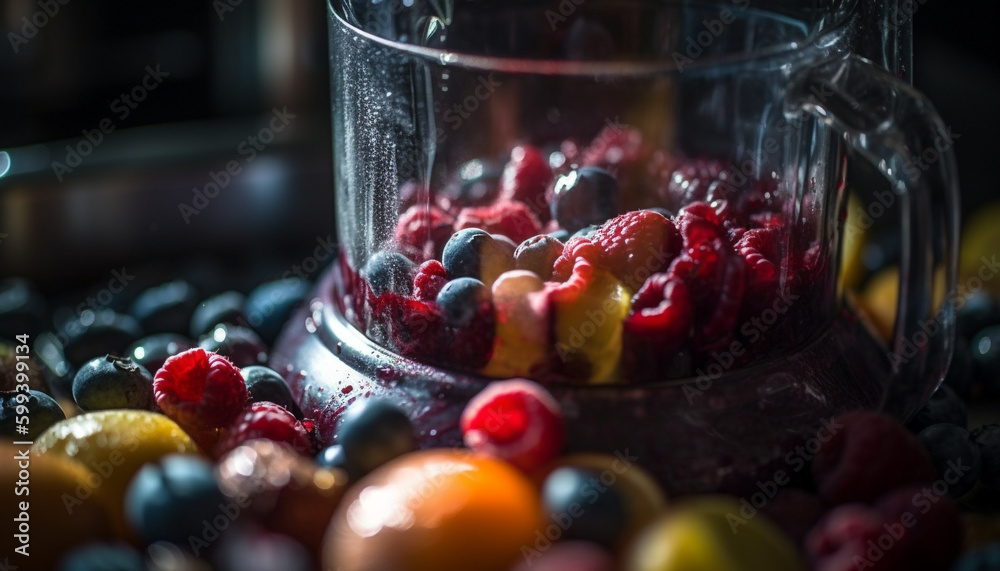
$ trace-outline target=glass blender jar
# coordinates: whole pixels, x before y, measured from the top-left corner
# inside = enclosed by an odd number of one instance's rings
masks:
[[[307,309],[288,325],[273,358],[327,443],[335,439],[338,417],[355,400],[384,396],[408,410],[424,447],[462,445],[458,420],[465,403],[494,378],[529,377],[546,385],[564,407],[571,450],[628,451],[672,492],[737,490],[836,413],[857,408],[880,408],[903,418],[915,411],[944,377],[953,339],[957,184],[945,128],[927,100],[908,86],[909,30],[894,2],[828,1],[811,2],[587,0],[495,2],[479,0],[332,0],[329,7],[337,233],[341,253]],[[902,247],[896,328],[888,346],[874,337],[858,318],[838,284],[846,207],[845,176],[852,161],[867,161],[887,178],[879,216],[898,221]],[[931,152],[936,158],[915,169],[910,158]]]

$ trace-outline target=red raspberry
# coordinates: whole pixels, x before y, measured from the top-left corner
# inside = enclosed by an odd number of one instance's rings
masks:
[[[929,483],[935,479],[935,472],[928,455],[916,438],[894,419],[883,414],[869,411],[852,411],[839,416],[832,425],[833,435],[820,449],[812,461],[812,470],[821,498],[833,504],[855,501],[869,502],[892,489],[905,485]]]
[[[706,159],[698,159],[684,163],[672,172],[665,186],[661,186],[659,190],[660,197],[666,207],[675,211],[694,202],[700,201],[709,202],[719,199],[726,199],[731,193],[729,182],[730,174],[725,163],[716,160]]]
[[[518,379],[492,382],[488,387],[471,399],[461,416],[461,427],[466,445],[470,448],[504,460],[526,472],[539,468],[560,453],[565,443],[565,429],[562,415],[559,405],[551,394],[538,384],[530,380]]]
[[[681,279],[671,278],[666,272],[651,276],[633,298],[630,313],[624,324],[624,335],[627,358],[636,366],[630,367],[635,370],[643,369],[661,371],[667,367],[656,364],[664,365],[689,341],[694,318],[694,311],[687,285]]]
[[[590,239],[582,237],[577,237],[569,240],[565,245],[563,249],[563,253],[557,258],[553,265],[552,280],[559,282],[564,282],[570,279],[574,269],[577,259],[586,259],[591,265],[600,264],[602,257],[601,251]]]
[[[759,316],[762,311],[773,306],[775,300],[791,290],[797,276],[790,267],[783,284],[781,278],[781,265],[782,259],[781,244],[787,244],[784,227],[772,227],[752,229],[745,232],[735,244],[734,249],[747,262],[748,276],[746,302],[743,313],[744,317]]]
[[[223,356],[208,352],[201,348],[194,348],[168,358],[154,377],[153,386],[157,404],[162,411],[194,436],[229,425],[241,411],[248,398],[245,382],[238,368]]]
[[[591,239],[602,251],[602,260],[615,276],[634,292],[640,289],[645,281],[653,274],[666,271],[672,261],[681,250],[681,238],[673,223],[660,214],[649,210],[640,210],[626,213],[613,218],[601,226]]]
[[[607,125],[581,154],[580,159],[581,166],[594,166],[602,168],[612,173],[618,181],[621,194],[621,203],[625,210],[633,210],[660,205],[651,203],[645,188],[645,181],[647,177],[647,169],[653,155],[654,147],[644,141],[642,133],[637,129],[620,125]]]
[[[546,198],[546,191],[553,179],[554,175],[546,157],[538,148],[525,145],[514,148],[511,153],[511,159],[504,169],[500,184],[499,201],[504,202],[519,201],[528,206],[542,224],[549,221],[551,216]],[[524,240],[509,236],[517,242]]]
[[[487,232],[504,235],[517,244],[541,232],[541,222],[524,203],[516,201],[501,201],[491,206],[475,208],[465,208],[460,211],[455,224],[455,231],[470,228],[479,228]]]
[[[948,570],[959,553],[963,538],[962,521],[958,508],[947,495],[938,493],[931,487],[908,487],[895,490],[878,501],[877,509],[884,523],[883,530],[898,543],[890,549],[900,550],[907,562],[905,569]],[[883,545],[889,544],[888,538],[882,538]]]
[[[440,258],[444,246],[453,233],[452,220],[450,215],[436,206],[416,204],[410,207],[400,217],[395,228],[394,237],[400,251],[412,259],[419,261],[436,258]]]
[[[437,260],[428,260],[419,267],[415,275],[414,280],[413,297],[422,301],[434,301],[440,291],[448,281],[447,273],[442,263]]]
[[[378,297],[374,312],[378,323],[383,324],[389,329],[389,342],[401,354],[408,357],[424,359],[433,362],[442,362],[448,350],[445,334],[444,320],[434,303],[412,299],[390,293]]]
[[[829,513],[806,535],[805,546],[808,556],[813,562],[813,571],[851,571],[872,567],[879,570],[894,571],[909,571],[908,567],[902,566],[905,557],[901,549],[888,549],[879,554],[869,545],[877,545],[878,538],[885,532],[883,519],[877,511],[866,505],[857,503],[840,506]],[[872,558],[867,554],[870,548],[872,552]]]
[[[305,455],[310,454],[312,446],[307,429],[288,410],[277,404],[265,401],[258,401],[245,408],[242,414],[225,430],[224,435],[216,449],[216,456],[221,457],[245,442],[255,439],[264,439],[287,444],[296,451]]]

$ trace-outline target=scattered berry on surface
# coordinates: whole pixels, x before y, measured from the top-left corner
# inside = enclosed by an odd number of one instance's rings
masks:
[[[928,453],[937,475],[937,479],[947,485],[947,494],[953,498],[960,498],[971,490],[979,479],[981,471],[981,454],[978,446],[970,440],[969,432],[963,427],[952,424],[935,424],[921,430],[917,437]]]
[[[155,375],[153,387],[157,403],[160,409],[187,430],[201,431],[222,428],[230,425],[241,412],[248,399],[247,389],[239,369],[223,356],[197,348],[176,355],[168,359]]]
[[[109,409],[130,409],[151,410],[155,408],[155,399],[153,391],[153,377],[147,369],[128,358],[111,355],[90,360],[78,370],[73,381],[73,398],[77,405],[85,411]]]
[[[258,333],[265,344],[271,345],[277,340],[282,328],[289,319],[293,310],[301,304],[309,293],[311,286],[310,282],[296,277],[291,277],[264,283],[251,290],[247,296],[244,307],[244,312],[247,317],[247,323]]]
[[[129,312],[139,323],[146,334],[168,333],[187,334],[190,328],[191,318],[198,304],[199,299],[195,288],[185,280],[176,280],[147,289],[138,295],[129,308]]]
[[[341,445],[351,473],[361,475],[366,474],[386,462],[416,449],[417,443],[412,424],[404,411],[390,402],[380,399],[371,399],[354,403],[344,412],[337,436],[337,444]]]
[[[241,368],[240,372],[244,379],[247,389],[249,398],[248,403],[265,401],[277,404],[294,414],[299,420],[303,419],[303,414],[293,397],[289,387],[280,374],[268,367],[255,365]]]
[[[198,339],[212,331],[216,325],[222,324],[237,325],[246,325],[248,321],[243,309],[245,305],[245,296],[239,292],[230,290],[212,296],[198,304],[191,317],[190,334],[192,339]]]
[[[35,439],[53,425],[65,419],[65,414],[59,405],[51,396],[36,390],[30,390],[26,393],[20,391],[0,392],[0,436],[11,438],[22,441]],[[27,425],[17,423],[18,418],[29,420]],[[17,411],[20,405],[26,406],[27,410]],[[19,432],[19,428],[24,429],[26,425],[27,430],[26,434]]]
[[[267,348],[261,339],[251,328],[221,324],[214,327],[210,333],[200,339],[198,346],[207,351],[216,353],[226,357],[237,367],[243,367],[267,363],[268,355]]]
[[[295,416],[283,406],[268,401],[258,401],[250,404],[224,432],[223,436],[215,451],[217,457],[221,457],[238,446],[250,440],[264,439],[289,445],[295,451],[304,455],[310,454],[312,447],[308,432]]]
[[[196,347],[196,343],[185,336],[172,333],[160,333],[145,337],[135,342],[126,352],[126,356],[149,371],[157,371],[169,357]]]

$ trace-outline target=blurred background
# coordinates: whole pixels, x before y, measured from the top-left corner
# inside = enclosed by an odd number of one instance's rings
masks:
[[[15,169],[0,180],[0,276],[27,275],[46,290],[105,276],[112,266],[176,257],[178,252],[200,252],[258,265],[254,280],[277,276],[292,261],[308,256],[333,231],[325,3],[321,0],[188,0],[137,2],[121,0],[0,0],[0,149],[14,148],[12,166],[0,157],[0,172]],[[915,85],[931,97],[944,119],[961,138],[956,143],[965,213],[976,211],[1000,191],[991,170],[1000,147],[996,134],[1000,128],[1000,64],[989,21],[973,3],[915,0]],[[51,175],[29,183],[15,171],[39,168]],[[237,164],[239,172],[226,173],[227,164]]]

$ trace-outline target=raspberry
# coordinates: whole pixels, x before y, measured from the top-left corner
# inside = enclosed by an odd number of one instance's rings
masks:
[[[500,201],[519,201],[527,205],[542,223],[548,222],[550,218],[549,206],[546,200],[546,191],[553,179],[553,173],[545,156],[540,150],[534,147],[525,145],[514,148],[511,153],[511,159],[504,169],[500,184],[500,190],[499,197]],[[526,238],[519,239],[509,236],[517,242],[521,241]]]
[[[224,435],[215,451],[217,457],[221,457],[245,442],[256,439],[265,439],[286,444],[301,454],[307,455],[311,453],[312,446],[307,429],[285,407],[266,401],[258,401],[245,408],[242,414],[224,431]]]
[[[501,234],[511,239],[516,244],[541,233],[541,223],[538,218],[524,203],[516,201],[502,201],[488,207],[465,208],[460,211],[455,223],[455,231],[470,228],[479,228],[489,233]]]
[[[223,356],[195,348],[168,358],[154,377],[153,386],[157,404],[162,411],[186,430],[200,433],[227,426],[233,421],[243,408],[248,399],[248,392],[239,369]]]
[[[504,460],[526,472],[539,468],[557,455],[565,444],[565,429],[559,405],[543,387],[532,381],[518,379],[494,382],[468,402],[461,418],[461,427],[466,445],[470,448]]]
[[[747,230],[734,245],[734,249],[746,261],[748,270],[748,279],[743,317],[759,316],[765,309],[773,307],[775,301],[783,295],[797,290],[798,275],[794,268],[789,267],[784,281],[782,280],[781,269],[783,254],[781,245],[788,243],[784,226],[771,226]]]
[[[378,298],[374,309],[378,322],[390,325],[389,340],[392,346],[401,354],[408,357],[424,359],[433,362],[442,362],[448,350],[445,335],[445,327],[443,319],[433,302],[429,302],[411,299],[393,294],[384,294]]]
[[[891,417],[872,411],[852,411],[839,416],[831,425],[836,430],[828,441],[822,444],[812,463],[812,471],[821,497],[829,503],[837,504],[854,501],[869,502],[894,488],[909,484],[929,483],[935,479],[934,469],[927,454],[915,437]]]
[[[592,238],[593,243],[602,250],[602,260],[614,275],[633,291],[638,291],[649,276],[653,274],[666,271],[672,261],[680,251],[681,241],[680,235],[671,221],[660,214],[649,210],[640,210],[623,214],[610,220],[599,228]]]
[[[857,503],[844,505],[834,509],[809,532],[805,540],[806,551],[812,561],[814,571],[851,571],[872,567],[876,569],[890,571],[906,571],[910,568],[902,566],[904,559],[902,551],[898,549],[891,549],[876,553],[878,538],[885,532],[883,519],[877,511],[866,505]]]
[[[889,535],[898,543],[890,549],[898,550],[906,561],[905,569],[948,570],[959,553],[963,538],[962,521],[956,505],[946,496],[938,494],[933,488],[907,487],[893,491],[879,500],[877,509],[884,523],[882,535]],[[888,544],[888,538],[881,538],[883,546]]]
[[[683,163],[671,173],[665,186],[661,186],[659,190],[660,197],[667,208],[676,210],[697,201],[711,202],[718,199],[725,199],[730,195],[729,174],[726,164],[720,161],[705,159],[698,159]]]
[[[645,188],[646,171],[654,150],[652,146],[644,142],[642,133],[638,129],[616,125],[607,125],[580,155],[581,166],[596,166],[611,172],[618,179],[623,210],[633,210],[657,205],[649,203],[650,198]]]
[[[651,277],[633,298],[630,313],[624,324],[624,345],[626,349],[626,363],[629,369],[640,375],[648,372],[656,374],[669,368],[669,363],[680,349],[689,341],[694,318],[694,312],[688,288],[684,281],[671,277],[664,272]]]
[[[556,260],[553,265],[552,280],[559,282],[564,282],[571,278],[577,259],[585,259],[592,265],[601,263],[602,258],[601,251],[590,239],[582,237],[577,237],[569,240],[564,247],[563,252]]]
[[[423,301],[433,301],[448,280],[447,273],[441,262],[437,260],[428,260],[419,267],[414,278],[413,296],[417,299]]]
[[[452,218],[448,213],[433,205],[415,204],[407,209],[400,217],[395,228],[394,237],[399,249],[409,257],[418,261],[440,257],[445,244],[453,233]]]

